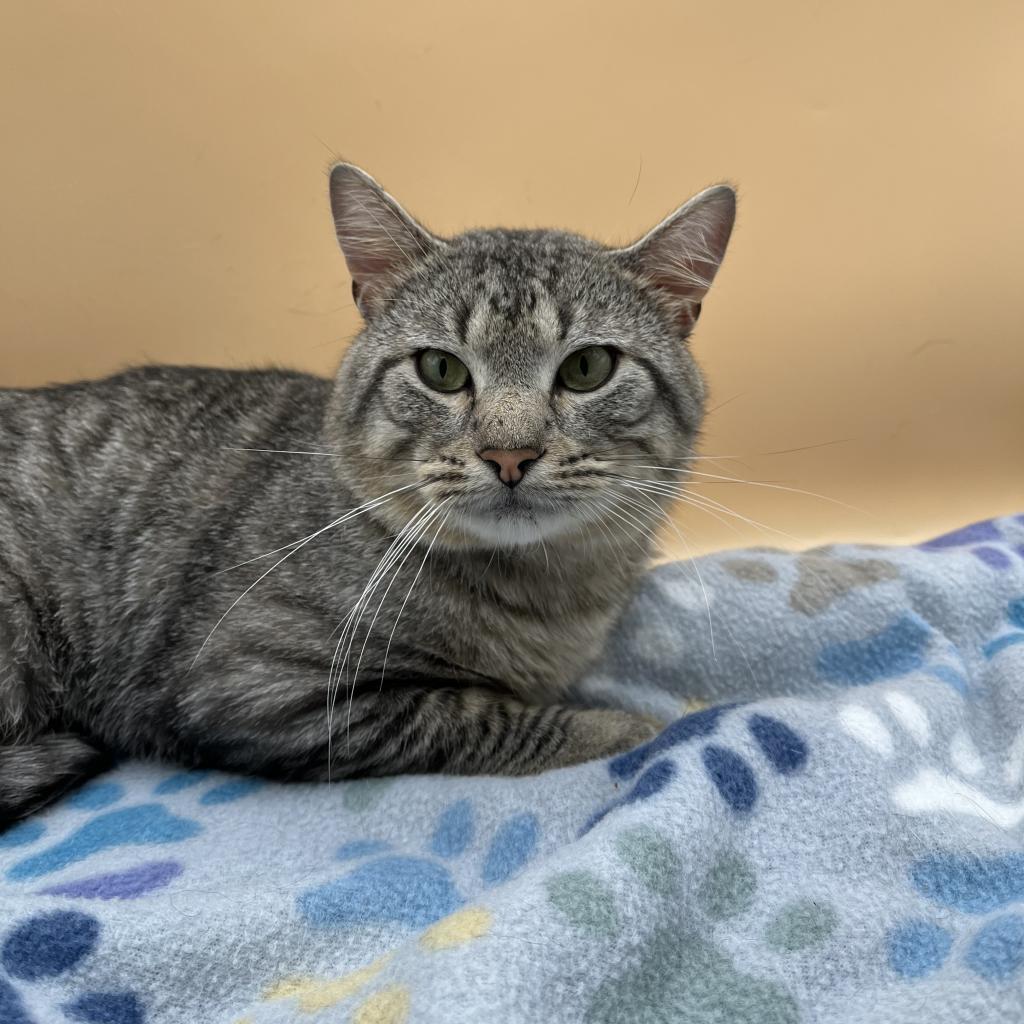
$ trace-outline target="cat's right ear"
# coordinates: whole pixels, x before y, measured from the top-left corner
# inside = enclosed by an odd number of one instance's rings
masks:
[[[379,310],[388,293],[413,265],[443,243],[419,224],[370,176],[353,164],[339,163],[332,167],[330,173],[330,200],[338,241],[346,260],[352,280],[353,297],[362,315],[369,319]]]
[[[725,253],[735,220],[736,194],[729,185],[718,185],[700,192],[630,247],[613,251],[613,256],[660,294],[674,314],[682,331],[688,333],[700,314],[702,302],[716,275]]]

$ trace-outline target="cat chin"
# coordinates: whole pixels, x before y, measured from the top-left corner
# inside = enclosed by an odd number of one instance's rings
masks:
[[[490,545],[499,545],[505,547],[522,547],[561,535],[578,527],[580,523],[579,516],[566,513],[552,512],[537,514],[514,514],[490,515],[464,514],[460,523],[466,532]]]

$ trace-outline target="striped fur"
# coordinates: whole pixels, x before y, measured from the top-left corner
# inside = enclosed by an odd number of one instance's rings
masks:
[[[665,237],[617,252],[564,233],[488,231],[442,240],[424,231],[367,177],[344,165],[331,177],[335,221],[367,322],[332,382],[296,372],[148,367],[96,382],[0,392],[0,829],[106,764],[111,754],[155,757],[292,779],[322,779],[416,771],[523,774],[628,749],[651,734],[651,723],[621,712],[577,709],[558,703],[594,656],[642,570],[666,495],[628,503],[614,484],[636,458],[659,461],[689,455],[703,412],[704,387],[684,341],[703,296],[692,285],[695,265],[709,284],[709,245],[720,260],[733,214],[697,209],[701,240],[675,243],[676,290],[645,261]],[[572,396],[551,387],[557,363],[576,347],[613,344],[620,354],[613,378],[596,392]],[[432,392],[415,375],[415,354],[426,346],[458,353],[473,374],[474,388],[454,395]],[[515,491],[501,485],[478,450],[519,447],[544,452]],[[704,262],[686,261],[685,245],[696,246]],[[707,234],[724,217],[718,243]]]

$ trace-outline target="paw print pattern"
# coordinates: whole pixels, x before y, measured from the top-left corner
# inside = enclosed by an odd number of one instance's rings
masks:
[[[493,914],[485,907],[469,904],[453,877],[451,865],[468,857],[477,843],[476,815],[471,800],[458,800],[440,812],[420,855],[393,851],[390,843],[372,837],[347,841],[336,851],[336,858],[356,865],[340,878],[301,894],[297,903],[300,915],[314,928],[339,928],[370,924],[420,930],[415,944],[426,956],[459,947],[488,935],[493,923]],[[360,994],[378,980],[393,959],[390,953],[371,963],[336,978],[300,976],[283,978],[264,993],[263,1002],[293,1000],[297,1013],[314,1014]],[[535,855],[540,833],[537,818],[531,812],[506,817],[490,837],[473,872],[483,890],[515,877]],[[392,982],[366,996],[352,1011],[351,1024],[401,1024],[408,1019],[413,999],[407,986]]]
[[[949,767],[940,769],[927,765],[918,767],[912,776],[896,783],[891,793],[892,802],[902,812],[916,815],[950,813],[977,818],[1004,829],[1014,828],[1024,820],[1024,801],[1006,801],[993,797],[969,780],[983,773],[984,763],[969,734],[961,728],[949,741],[947,753]],[[914,750],[923,750],[933,745],[932,723],[923,706],[903,692],[889,691],[880,699],[888,716],[896,722],[892,729],[875,708],[865,703],[846,703],[838,711],[838,720],[842,729],[868,751],[888,762],[895,756],[898,745],[909,743]],[[1002,765],[1003,779],[1009,788],[1018,786],[1024,776],[1024,729],[1009,744]]]
[[[975,974],[991,982],[1004,982],[1019,975],[1024,967],[1024,853],[985,856],[942,853],[920,859],[911,868],[911,880],[916,890],[929,901],[945,908],[969,915],[987,915],[983,924],[975,930],[968,925],[966,945],[961,954],[963,964]],[[890,967],[902,978],[912,980],[931,974],[946,963],[956,943],[956,936],[947,928],[925,919],[911,919],[899,923],[890,931],[887,941]],[[1015,904],[1019,907],[1016,912],[1002,912]]]
[[[961,929],[966,945],[957,955],[974,974],[993,982],[1016,976],[1024,965],[1024,913],[1009,911],[1016,903],[1024,911],[1024,854],[1017,853],[987,856],[942,852],[915,861],[910,868],[910,884],[927,902],[955,913],[985,917],[980,928],[965,920]],[[959,729],[947,745],[948,768],[917,767],[911,777],[897,782],[890,793],[893,804],[902,812],[915,815],[951,813],[974,818],[1009,831],[1024,821],[1024,801],[999,801],[968,780],[980,775],[986,766],[967,732]],[[877,710],[862,704],[849,703],[839,710],[840,726],[866,749],[884,760],[892,760],[901,744],[921,752],[935,744],[932,723],[922,706],[906,694],[891,691],[881,698],[892,727]],[[958,934],[926,917],[902,919],[887,934],[888,962],[899,977],[910,980],[930,975],[947,963],[958,943]],[[1024,729],[1011,743],[1001,762],[1003,777],[1008,786],[1018,786],[1024,776]]]
[[[292,976],[281,980],[269,988],[262,996],[263,1003],[294,999],[295,1010],[302,1014],[314,1014],[337,1005],[359,994],[374,982],[391,962],[394,956],[389,953],[367,965],[335,978]],[[493,923],[493,915],[483,907],[470,907],[457,911],[432,925],[419,935],[418,947],[427,953],[457,948],[488,934]],[[351,1018],[352,1024],[404,1024],[408,1017],[411,1004],[411,993],[405,985],[390,983],[369,996],[356,1007]],[[246,1024],[248,1018],[242,1018],[234,1024]]]
[[[938,552],[967,548],[974,557],[993,570],[1000,571],[1008,570],[1013,565],[1009,547],[998,524],[992,520],[985,520],[953,531],[919,545],[920,550]],[[1024,546],[1019,546],[1016,550],[1017,555],[1024,558]]]
[[[714,924],[749,913],[759,893],[755,867],[740,853],[726,850],[711,864],[696,890],[694,913],[704,913],[709,925],[700,929],[689,923],[658,925],[642,941],[640,954],[626,969],[614,972],[596,989],[584,1015],[588,1024],[609,1024],[626,1020],[642,1024],[684,1019],[695,1024],[728,1021],[732,1024],[794,1024],[800,1018],[793,998],[779,984],[746,974],[710,940]],[[630,901],[617,905],[615,888],[592,871],[566,871],[548,877],[545,886],[550,904],[574,930],[598,942],[610,942],[636,927],[628,918]],[[669,841],[649,825],[618,832],[613,841],[616,859],[628,870],[630,887],[638,883],[659,899],[680,901],[689,873]],[[772,914],[762,939],[773,952],[785,956],[827,947],[839,922],[832,905],[822,899],[801,899],[784,904]]]
[[[315,1014],[335,1006],[360,993],[378,977],[393,958],[388,953],[366,966],[349,972],[337,978],[318,978],[303,976],[285,978],[267,990],[261,1000],[266,1003],[293,1000],[294,1009],[300,1014]],[[352,1020],[359,1024],[370,1022],[377,1024],[402,1024],[407,1019],[411,995],[405,986],[389,985],[364,1000],[356,1010]],[[245,1024],[247,1018],[243,1018],[235,1024]]]
[[[828,555],[821,551],[809,551],[798,557],[797,566],[798,578],[790,593],[789,604],[792,609],[806,616],[814,616],[823,613],[838,600],[856,589],[869,587],[881,582],[898,579],[901,571],[894,563],[881,559],[841,559]]]
[[[817,670],[822,679],[839,686],[857,687],[902,676],[914,671],[922,671],[948,685],[961,695],[968,693],[968,684],[960,654],[952,644],[934,631],[925,620],[915,613],[907,613],[898,617],[880,629],[860,638],[826,645],[817,656]]]
[[[582,835],[617,808],[648,799],[663,790],[679,773],[677,763],[662,755],[683,744],[708,739],[716,732],[722,716],[737,705],[726,704],[713,707],[678,719],[647,744],[609,761],[609,772],[618,780],[636,779],[623,796],[595,812],[581,830]],[[702,746],[700,757],[706,775],[728,807],[738,815],[753,811],[761,791],[755,770],[745,758],[727,746],[710,742]],[[809,757],[808,745],[802,737],[778,718],[754,713],[747,721],[748,730],[772,770],[784,778],[803,768]]]
[[[95,917],[77,911],[61,910],[31,917],[17,924],[7,933],[0,948],[0,1019],[6,1024],[36,1024],[35,1018],[29,1012],[17,986],[48,982],[68,974],[96,950],[102,928]],[[113,992],[86,992],[60,1006],[66,1020],[87,1024],[145,1024],[145,1015],[138,994],[128,991]]]
[[[797,577],[790,591],[789,604],[792,609],[808,617],[820,615],[850,592],[901,577],[899,567],[890,561],[864,558],[848,559],[838,558],[827,549],[821,548],[799,554],[796,560]],[[773,584],[781,578],[778,568],[766,559],[749,557],[729,557],[721,562],[722,568],[735,578],[748,583]]]
[[[125,797],[124,787],[113,781],[96,781],[69,795],[62,806],[75,810],[100,811],[60,841],[10,864],[5,873],[8,882],[28,882],[70,868],[103,852],[120,847],[148,847],[179,843],[199,834],[203,827],[196,821],[171,812],[162,803],[149,802],[111,809]],[[78,878],[39,889],[39,893],[93,899],[134,899],[164,887],[182,874],[183,866],[178,860],[162,859],[144,862],[128,870]],[[259,780],[244,778],[217,782],[198,797],[198,805],[210,807],[233,802],[256,792],[265,784]],[[0,850],[32,846],[45,836],[46,826],[37,819],[27,820],[0,836]],[[198,771],[175,773],[162,780],[153,788],[153,796],[166,797],[202,784],[210,773]]]
[[[865,636],[825,645],[817,654],[816,668],[821,680],[840,686],[860,686],[922,670],[965,695],[968,688],[960,654],[918,615],[911,613],[896,616],[884,626]],[[825,547],[802,553],[795,561],[796,579],[789,593],[789,606],[801,615],[812,617],[824,614],[843,598],[855,591],[901,579],[901,569],[896,563],[880,558],[840,558]],[[763,558],[735,557],[721,561],[722,568],[742,582],[772,584],[780,579],[779,568]],[[939,538],[934,544],[942,547],[946,538]],[[983,556],[990,564],[996,556]]]
[[[900,617],[885,627],[863,638],[828,645],[818,654],[817,665],[820,675],[828,681],[845,685],[863,685],[883,679],[902,675],[922,667],[932,634],[931,628],[918,615],[908,614]]]
[[[9,882],[29,882],[73,866],[109,849],[125,846],[145,847],[179,842],[198,834],[202,829],[195,821],[177,816],[158,803],[146,803],[108,810],[125,796],[123,787],[116,783],[100,781],[89,784],[69,797],[64,804],[71,809],[100,811],[63,839],[10,865],[4,874]],[[183,866],[176,860],[163,859],[144,863],[127,870],[84,877],[45,887],[39,891],[45,894],[94,899],[133,899],[165,886],[181,874]],[[0,849],[34,845],[45,835],[45,825],[31,818],[0,838]]]
[[[317,927],[342,927],[359,924],[395,924],[411,928],[423,928],[456,912],[466,904],[447,863],[464,856],[473,844],[475,833],[475,817],[471,801],[460,799],[440,814],[429,839],[425,856],[391,851],[387,843],[369,838],[344,844],[336,853],[340,860],[361,860],[357,866],[339,878],[302,894],[298,900],[298,911],[307,922]],[[496,886],[517,874],[535,854],[539,836],[539,824],[535,815],[527,812],[509,817],[494,831],[479,867],[480,887]]]
[[[697,903],[711,921],[731,920],[745,914],[753,907],[758,889],[756,872],[751,862],[739,852],[726,850],[710,865],[697,892]],[[767,946],[777,952],[787,954],[822,946],[831,938],[837,927],[838,916],[828,899],[818,898],[802,898],[785,903],[770,916],[763,938]]]
[[[1006,609],[1006,617],[1010,628],[985,645],[983,652],[986,658],[991,660],[1005,650],[1018,645],[1024,643],[1024,595],[1009,602]]]
[[[103,777],[70,794],[61,804],[65,813],[88,812],[88,817],[64,836],[45,845],[49,826],[46,818],[27,819],[0,836],[0,854],[15,854],[3,873],[6,882],[43,895],[80,900],[133,900],[164,888],[181,876],[185,868],[179,860],[166,857],[145,860],[126,869],[95,874],[73,874],[80,866],[109,850],[128,848],[144,850],[178,844],[201,833],[202,825],[154,800],[119,807],[128,796],[124,785]],[[34,986],[58,979],[72,987],[75,968],[99,952],[103,925],[95,916],[76,909],[39,914],[13,924],[0,945],[0,1020],[5,1024],[41,1024],[27,1006],[26,993]],[[144,1024],[146,1016],[141,995],[132,991],[85,992],[62,1002],[45,1018],[46,1024],[62,1019],[85,1024]],[[198,805],[212,807],[243,798],[263,784],[253,780],[220,778],[197,798]],[[168,775],[153,788],[153,797],[163,798],[194,788],[207,780],[209,772],[185,772]],[[32,1006],[53,997],[49,990],[31,994]],[[35,888],[56,873],[62,873],[60,880]]]
[[[92,818],[69,836],[43,851],[16,862],[6,872],[7,879],[14,881],[23,881],[38,878],[73,865],[105,850],[121,846],[143,846],[164,844],[179,841],[198,834],[200,827],[197,823],[174,815],[161,804],[143,804],[107,812]]]

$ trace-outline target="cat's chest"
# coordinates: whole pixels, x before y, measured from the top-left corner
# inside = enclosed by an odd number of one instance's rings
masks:
[[[511,588],[501,596],[467,593],[451,595],[450,612],[453,629],[446,631],[447,644],[458,664],[500,681],[529,702],[546,702],[558,699],[599,656],[620,604],[610,593],[605,600],[574,600],[571,588],[560,592],[556,599]]]

